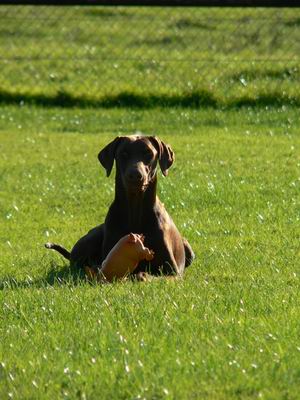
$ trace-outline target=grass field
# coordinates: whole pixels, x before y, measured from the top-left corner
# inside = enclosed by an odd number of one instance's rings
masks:
[[[1,74],[0,145],[0,300],[0,399],[271,399],[298,399],[300,380],[300,271],[299,267],[300,207],[300,122],[297,101],[299,90],[299,70],[281,76],[282,64],[274,63],[271,70],[279,73],[259,78],[249,66],[247,79],[253,79],[252,89],[236,83],[237,92],[226,80],[207,89],[216,102],[208,104],[159,104],[159,99],[166,95],[171,99],[177,94],[186,100],[184,90],[168,87],[171,81],[147,82],[145,89],[139,88],[139,77],[134,74],[112,94],[119,97],[126,90],[146,103],[133,106],[113,102],[113,97],[106,97],[113,79],[102,91],[95,93],[101,79],[93,86],[87,73],[84,86],[81,76],[74,74],[62,91],[70,97],[68,107],[56,107],[63,99],[57,95],[60,85],[21,74],[20,63],[9,61]],[[58,255],[43,248],[43,244],[50,240],[71,247],[88,229],[103,221],[114,192],[113,177],[107,178],[97,159],[98,151],[118,134],[128,134],[137,130],[157,135],[171,145],[176,155],[176,161],[167,178],[159,177],[159,195],[182,233],[194,247],[197,259],[186,272],[184,279],[174,282],[161,278],[149,283],[128,282],[102,286],[89,284],[81,277],[72,275],[66,262]],[[174,13],[170,21],[177,21],[177,28],[190,30],[201,29],[210,35],[211,30]],[[296,12],[287,10],[284,27],[297,38],[300,30]],[[230,67],[235,76],[245,75],[245,64],[236,63]],[[45,49],[35,35],[19,24],[31,41],[37,40],[36,51]],[[8,32],[0,31],[0,49],[5,48]],[[115,17],[100,10],[93,17],[106,20]],[[195,82],[196,93],[208,93],[200,81]],[[284,88],[287,94],[277,101],[274,93]],[[282,53],[287,54],[288,43],[278,41]],[[70,74],[54,60],[50,60],[61,73]],[[140,10],[140,20],[145,19],[148,12]],[[248,11],[257,13],[258,22],[264,10]],[[237,96],[225,93],[227,85]],[[153,104],[147,103],[153,95],[158,96]],[[300,64],[291,51],[294,65]],[[33,71],[40,66],[32,61]],[[122,18],[131,18],[128,10]],[[162,40],[162,49],[170,42]],[[253,102],[259,94],[262,101]],[[239,99],[251,101],[238,104]],[[84,87],[92,90],[86,94]]]
[[[298,9],[261,9],[161,8],[142,7],[138,8],[52,7],[17,7],[1,6],[0,11],[0,60],[3,65],[0,78],[0,101],[15,103],[30,102],[49,104],[77,104],[126,105],[151,103],[151,95],[156,97],[155,104],[171,102],[168,96],[177,97],[177,104],[192,100],[197,104],[223,106],[257,102],[259,100],[272,104],[279,102],[300,104],[298,87],[300,80],[299,62],[300,46],[300,19]]]

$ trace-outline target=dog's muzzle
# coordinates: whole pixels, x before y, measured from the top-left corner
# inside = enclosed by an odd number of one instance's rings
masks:
[[[128,191],[131,192],[137,193],[142,192],[144,192],[148,186],[149,181],[148,180],[147,174],[139,168],[131,168],[127,173],[125,176],[125,185]]]

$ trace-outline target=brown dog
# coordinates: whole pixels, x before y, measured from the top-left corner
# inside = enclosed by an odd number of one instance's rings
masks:
[[[45,246],[58,251],[72,263],[80,267],[89,267],[98,269],[110,251],[121,238],[131,232],[141,232],[145,237],[145,246],[154,251],[154,258],[150,261],[141,261],[133,273],[147,272],[156,275],[181,275],[186,267],[190,265],[194,258],[194,254],[188,242],[182,238],[170,216],[156,194],[157,184],[157,166],[159,165],[165,177],[174,160],[174,153],[170,147],[156,137],[150,136],[134,135],[130,136],[118,137],[110,143],[99,153],[98,158],[101,164],[106,170],[107,176],[110,175],[115,160],[116,163],[115,198],[110,207],[104,223],[94,228],[77,242],[70,253],[61,246],[49,243]]]

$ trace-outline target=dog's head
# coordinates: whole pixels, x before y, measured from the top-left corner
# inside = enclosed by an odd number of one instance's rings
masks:
[[[174,161],[174,154],[170,146],[166,144],[156,137],[150,136],[133,135],[131,136],[118,137],[101,150],[98,156],[99,161],[106,170],[107,176],[109,176],[115,159],[116,163],[116,167],[121,176],[122,182],[125,188],[130,191],[138,192],[145,191],[156,175],[157,167],[158,163],[164,176],[166,176],[169,169]]]

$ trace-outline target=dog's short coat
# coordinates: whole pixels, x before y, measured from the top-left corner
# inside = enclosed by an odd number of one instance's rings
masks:
[[[99,153],[98,158],[101,164],[109,177],[115,160],[116,166],[115,189],[115,197],[109,209],[104,223],[92,229],[77,242],[70,253],[61,246],[49,243],[46,247],[57,250],[74,264],[81,268],[87,266],[97,269],[115,244],[124,236],[132,232],[144,235],[146,247],[154,251],[154,258],[150,261],[144,261],[140,262],[134,273],[142,273],[147,272],[154,275],[182,275],[184,268],[190,265],[194,258],[194,254],[190,245],[180,234],[174,223],[156,194],[157,184],[157,170],[158,164],[165,177],[174,161],[174,154],[171,147],[156,137],[152,136],[133,135],[131,136],[117,137]]]

